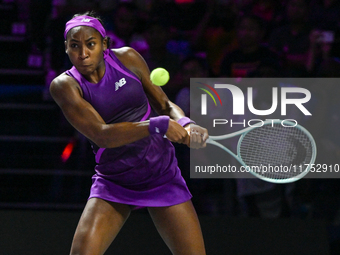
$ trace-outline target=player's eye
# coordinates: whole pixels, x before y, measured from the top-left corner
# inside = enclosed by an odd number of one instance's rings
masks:
[[[95,42],[91,42],[87,45],[89,45],[89,47],[93,47],[95,44]]]
[[[71,48],[75,48],[79,46],[78,45],[74,43],[72,45],[71,43]]]

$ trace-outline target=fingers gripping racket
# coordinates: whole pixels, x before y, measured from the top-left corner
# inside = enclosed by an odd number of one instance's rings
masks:
[[[263,122],[263,125],[254,126],[229,134],[218,136],[209,136],[207,143],[212,144],[219,147],[234,157],[246,170],[262,180],[275,183],[286,183],[293,182],[300,179],[307,174],[315,160],[317,152],[315,142],[311,134],[302,126],[292,122],[279,120],[269,120]],[[217,141],[226,139],[240,135],[237,146],[237,155]]]

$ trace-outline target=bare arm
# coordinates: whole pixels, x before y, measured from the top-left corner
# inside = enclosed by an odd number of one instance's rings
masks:
[[[59,106],[66,118],[72,126],[98,146],[102,148],[110,148],[117,147],[137,141],[149,135],[149,121],[135,122],[125,122],[113,124],[106,124],[99,114],[82,96],[82,92],[78,83],[71,77],[64,73],[53,80],[50,87],[50,92],[53,98]],[[115,49],[115,53],[122,63],[139,77],[143,84],[144,89],[150,101],[150,103],[157,112],[162,115],[168,115],[171,117],[166,135],[170,141],[190,145],[190,138],[187,130],[177,123],[176,121],[185,115],[183,111],[169,100],[161,88],[153,85],[149,78],[150,72],[143,58],[137,52],[130,48]],[[195,148],[203,146],[195,144]]]
[[[80,87],[73,78],[63,74],[52,81],[50,88],[50,92],[52,96],[61,109],[65,116],[72,126],[101,148],[105,148],[116,147],[136,141],[149,135],[148,126],[148,121],[134,123],[128,122],[113,124],[106,124],[98,113],[87,101],[82,98]]]
[[[144,90],[153,108],[159,115],[168,115],[171,119],[169,124],[169,128],[166,134],[169,140],[190,145],[190,135],[192,143],[190,147],[196,148],[205,147],[205,142],[208,137],[208,133],[206,129],[194,124],[185,126],[185,129],[180,125],[177,122],[180,118],[185,117],[184,112],[177,105],[170,101],[161,88],[161,87],[153,85],[150,79],[150,71],[144,60],[135,50],[127,47],[114,51],[116,55],[124,65],[139,77],[143,85]]]

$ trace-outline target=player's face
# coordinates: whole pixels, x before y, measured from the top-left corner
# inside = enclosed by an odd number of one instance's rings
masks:
[[[101,34],[95,29],[91,27],[83,26],[79,26],[71,29],[68,34],[67,39],[65,43],[66,52],[69,57],[71,62],[82,75],[88,75],[92,73],[104,64],[103,57],[103,51],[106,50],[106,41],[102,39]]]

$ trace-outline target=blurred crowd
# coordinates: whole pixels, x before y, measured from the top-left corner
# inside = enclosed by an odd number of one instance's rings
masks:
[[[267,77],[301,77],[334,76],[338,67],[340,53],[339,42],[340,3],[336,0],[284,0],[280,1],[268,0],[196,0],[94,1],[61,0],[45,1],[31,0],[32,37],[40,50],[50,49],[49,67],[58,73],[68,68],[69,63],[64,59],[63,32],[65,23],[76,13],[94,10],[103,18],[113,48],[129,46],[137,50],[146,60],[151,69],[157,66],[163,66],[168,69],[172,77],[171,86],[164,87],[171,99],[175,100],[176,95],[186,82],[184,77],[195,74],[183,74],[183,64],[198,63],[188,68],[193,72],[199,73],[202,67],[209,77],[248,77],[255,74]]]
[[[169,71],[171,80],[163,89],[171,100],[177,104],[190,116],[189,97],[190,78],[201,77],[258,77],[335,78],[340,76],[340,1],[336,0],[168,0],[105,1],[85,0],[60,0],[46,1],[30,0],[30,13],[32,38],[37,48],[45,54],[46,79],[47,85],[51,78],[72,67],[65,54],[63,34],[65,24],[74,14],[92,10],[102,17],[113,47],[130,46],[139,52],[145,59],[151,70],[157,67],[163,67]],[[218,179],[195,180],[189,178],[189,150],[181,146],[177,146],[179,164],[193,194],[198,213],[237,215],[272,218],[293,216],[321,218],[333,223],[339,221],[340,187],[338,179],[304,179],[289,185],[270,185],[259,180],[250,182]],[[314,99],[313,118],[304,123],[317,141],[319,154],[316,163],[338,164],[340,155],[340,104],[338,98],[340,91],[338,84],[329,83],[324,86],[320,83],[310,88]],[[256,187],[245,192],[241,192],[245,186]]]

